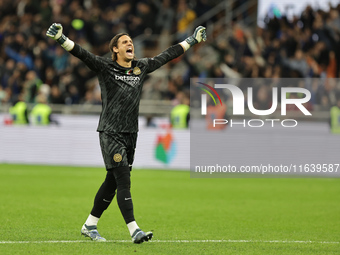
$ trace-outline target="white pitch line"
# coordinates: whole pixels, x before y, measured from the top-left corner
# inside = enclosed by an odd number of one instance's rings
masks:
[[[332,241],[309,241],[287,240],[152,240],[149,242],[160,243],[293,243],[316,244],[340,244],[340,242]],[[89,240],[50,240],[46,241],[0,241],[0,244],[31,244],[52,243],[79,243],[92,242]],[[128,243],[132,241],[130,240],[108,240],[105,242],[118,243]]]

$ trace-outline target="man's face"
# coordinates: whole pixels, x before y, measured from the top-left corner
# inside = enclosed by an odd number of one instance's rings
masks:
[[[114,52],[118,53],[117,54],[117,59],[122,60],[128,62],[133,60],[134,58],[134,48],[132,40],[129,36],[125,35],[123,35],[118,39],[118,43],[117,46],[119,47],[113,47]]]

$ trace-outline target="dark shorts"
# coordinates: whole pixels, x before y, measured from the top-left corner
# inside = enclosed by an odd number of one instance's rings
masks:
[[[117,167],[127,166],[131,166],[134,160],[135,149],[136,145],[137,137],[137,133],[119,133],[111,134],[100,132],[99,135],[102,154],[104,161],[106,169],[109,169]]]

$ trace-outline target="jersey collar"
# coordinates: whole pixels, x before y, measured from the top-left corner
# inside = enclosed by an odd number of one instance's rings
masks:
[[[132,70],[135,66],[135,61],[132,61],[131,66],[132,67],[124,67],[120,65],[115,61],[113,63],[116,68],[123,71],[127,71],[131,69]]]

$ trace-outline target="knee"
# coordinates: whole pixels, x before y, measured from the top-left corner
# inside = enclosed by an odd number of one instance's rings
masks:
[[[116,196],[116,191],[112,192],[114,193],[109,194],[108,198],[110,199],[106,199],[110,201],[114,198],[115,194]]]
[[[131,186],[131,183],[126,181],[122,182],[119,182],[117,185],[117,189],[126,189],[130,190]]]
[[[130,189],[131,186],[130,173],[129,167],[121,167],[123,168],[118,168],[114,170],[114,176],[117,184],[117,188],[120,189]]]

